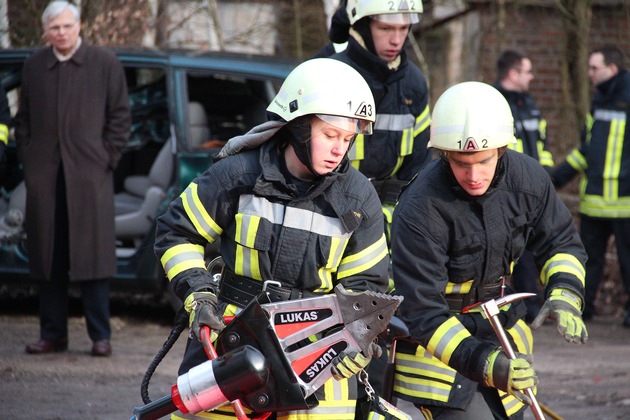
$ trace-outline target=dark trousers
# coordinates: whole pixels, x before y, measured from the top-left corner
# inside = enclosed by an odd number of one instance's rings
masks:
[[[39,302],[40,328],[40,335],[42,339],[51,340],[68,337],[68,279],[63,280],[58,277],[49,281],[42,282],[40,286]],[[92,280],[79,282],[84,313],[86,320],[88,335],[92,341],[111,339],[109,299],[109,280]]]
[[[68,296],[70,261],[68,235],[69,229],[68,214],[66,202],[65,183],[63,171],[60,166],[56,186],[55,223],[53,259],[50,280],[41,282],[39,293],[40,339],[52,340],[68,337]],[[81,289],[83,308],[89,337],[93,341],[111,338],[109,298],[109,279],[96,279],[77,282]]]
[[[626,292],[630,294],[630,219],[602,219],[581,215],[580,222],[580,233],[588,258],[586,263],[585,296],[585,313],[593,314],[597,291],[603,274],[606,261],[605,256],[610,237],[614,234],[617,251],[622,283]],[[630,310],[630,299],[626,304],[626,310]]]
[[[512,275],[512,285],[516,292],[536,293],[536,296],[531,297],[524,300],[527,308],[526,322],[532,322],[543,304],[543,297],[541,293],[542,286],[539,279],[540,274],[535,264],[533,256],[530,251],[525,251],[515,266]]]

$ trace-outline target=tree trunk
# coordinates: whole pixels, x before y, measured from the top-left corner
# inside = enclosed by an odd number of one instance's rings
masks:
[[[564,54],[561,60],[561,81],[563,101],[560,132],[563,139],[569,139],[558,144],[561,154],[565,155],[578,144],[585,118],[589,110],[590,96],[590,84],[587,71],[591,17],[591,0],[557,0],[558,7],[562,14],[565,38],[564,43]]]

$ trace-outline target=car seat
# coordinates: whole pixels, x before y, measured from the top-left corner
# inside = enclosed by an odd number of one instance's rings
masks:
[[[210,131],[206,112],[202,104],[198,102],[192,101],[188,103],[188,117],[190,132],[190,140],[189,142],[190,150],[194,150],[200,148],[204,142],[210,140]]]
[[[159,206],[165,196],[173,175],[174,158],[172,148],[172,142],[170,137],[163,146],[151,167],[149,174],[145,176],[136,175],[128,177],[124,180],[124,191],[116,194],[114,198],[115,208],[115,234],[118,241],[130,240],[136,243],[148,234],[154,223]]]

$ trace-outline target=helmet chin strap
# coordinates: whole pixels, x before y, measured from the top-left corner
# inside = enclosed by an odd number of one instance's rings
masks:
[[[300,161],[313,175],[316,178],[321,177],[315,170],[312,165],[311,148],[311,120],[312,116],[308,115],[290,121],[284,128],[288,143],[292,146],[296,155]]]

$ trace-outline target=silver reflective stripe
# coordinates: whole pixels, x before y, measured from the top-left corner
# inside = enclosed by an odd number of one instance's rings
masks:
[[[398,131],[402,131],[406,129],[413,128],[415,124],[415,117],[411,114],[377,114],[374,129],[377,130]]]
[[[430,113],[427,104],[427,106],[420,116],[417,119],[414,127],[414,131],[415,131],[414,135],[418,135],[417,131],[420,130],[427,128],[430,122]]]
[[[331,245],[331,254],[333,254],[329,256],[329,261],[328,266],[333,267],[337,267],[342,257],[346,247],[349,240],[349,236],[344,238],[339,238],[339,240],[336,244],[334,241]]]
[[[503,391],[499,391],[502,395],[502,404],[509,417],[513,415],[525,405],[518,400],[518,399],[513,396],[503,393]]]
[[[457,322],[447,330],[445,334],[443,334],[435,348],[434,353],[433,351],[434,356],[441,360],[444,360],[444,353],[447,349],[452,340],[457,336],[457,334],[465,330],[464,326],[459,322]],[[453,349],[450,349],[449,352],[452,353]],[[450,353],[449,358],[450,360]]]
[[[395,377],[394,385],[395,389],[401,391],[400,388],[404,389],[403,390],[402,392],[408,395],[412,395],[404,390],[407,390],[411,391],[415,393],[426,394],[433,396],[439,395],[446,401],[450,393],[451,386],[444,384],[444,388],[434,387],[428,384],[428,382],[438,383],[433,381],[425,380],[421,380],[427,384],[413,383],[410,377],[407,381],[405,376],[398,374]]]
[[[374,244],[377,246],[372,246],[363,251],[358,254],[355,254],[347,257],[356,257],[360,255],[360,258],[353,260],[350,258],[345,258],[341,263],[338,269],[339,273],[349,271],[354,272],[359,269],[362,265],[367,264],[371,262],[375,263],[382,260],[383,256],[387,253],[387,246],[386,241],[383,236],[379,241]],[[367,249],[370,251],[366,253]],[[373,263],[369,266],[375,265]]]
[[[575,272],[581,273],[581,277],[577,277],[583,281],[585,274],[585,270],[583,266],[577,260],[565,259],[559,259],[553,258],[551,262],[546,265],[544,273],[547,280],[548,281],[551,275],[555,270],[559,270],[563,272],[571,272],[569,268],[573,268]],[[562,269],[563,266],[567,268]],[[575,263],[578,262],[578,264]]]
[[[528,337],[528,335],[523,326],[527,324],[521,324],[521,322],[517,322],[513,327],[509,329],[509,333],[513,338],[518,347],[520,352],[527,354],[532,354],[533,350],[533,343]]]
[[[177,253],[167,260],[164,264],[164,269],[166,273],[169,273],[171,269],[172,269],[178,264],[188,261],[199,260],[199,259],[204,260],[204,256],[203,252],[187,251],[185,252],[181,252]]]
[[[197,185],[192,183],[181,195],[182,203],[189,218],[200,234],[206,238],[210,242],[214,242],[221,235],[222,231],[217,225],[217,230],[207,222],[206,217],[210,219],[214,224],[214,222],[208,213],[203,208],[199,209],[195,201]]]
[[[242,195],[239,201],[239,213],[255,215],[268,220],[274,224],[280,224],[290,228],[312,232],[321,235],[331,237],[335,236],[340,237],[349,237],[350,233],[346,231],[340,219],[326,216],[308,210],[291,207],[287,207],[282,204],[272,203],[262,197],[258,197],[251,195]]]
[[[537,119],[527,119],[522,122],[523,126],[523,128],[527,131],[538,131],[539,127],[539,120]]]
[[[446,377],[450,377],[452,382],[454,381],[456,374],[454,370],[448,367],[435,358],[417,357],[417,356],[411,360],[400,358],[396,358],[396,366],[406,367],[415,370],[422,370],[431,372],[437,375],[441,375],[443,380]],[[429,362],[423,361],[423,359],[429,360]],[[439,365],[445,366],[443,368]],[[403,374],[406,372],[400,372]]]
[[[240,213],[259,216],[268,220],[274,224],[282,224],[284,219],[285,205],[277,203],[272,203],[266,199],[261,197],[257,197],[248,193],[247,195],[241,195],[239,199],[239,207],[238,212]]]
[[[624,112],[612,110],[599,109],[594,112],[593,118],[596,120],[605,121],[612,121],[616,120],[621,121],[626,121],[626,113]]]

